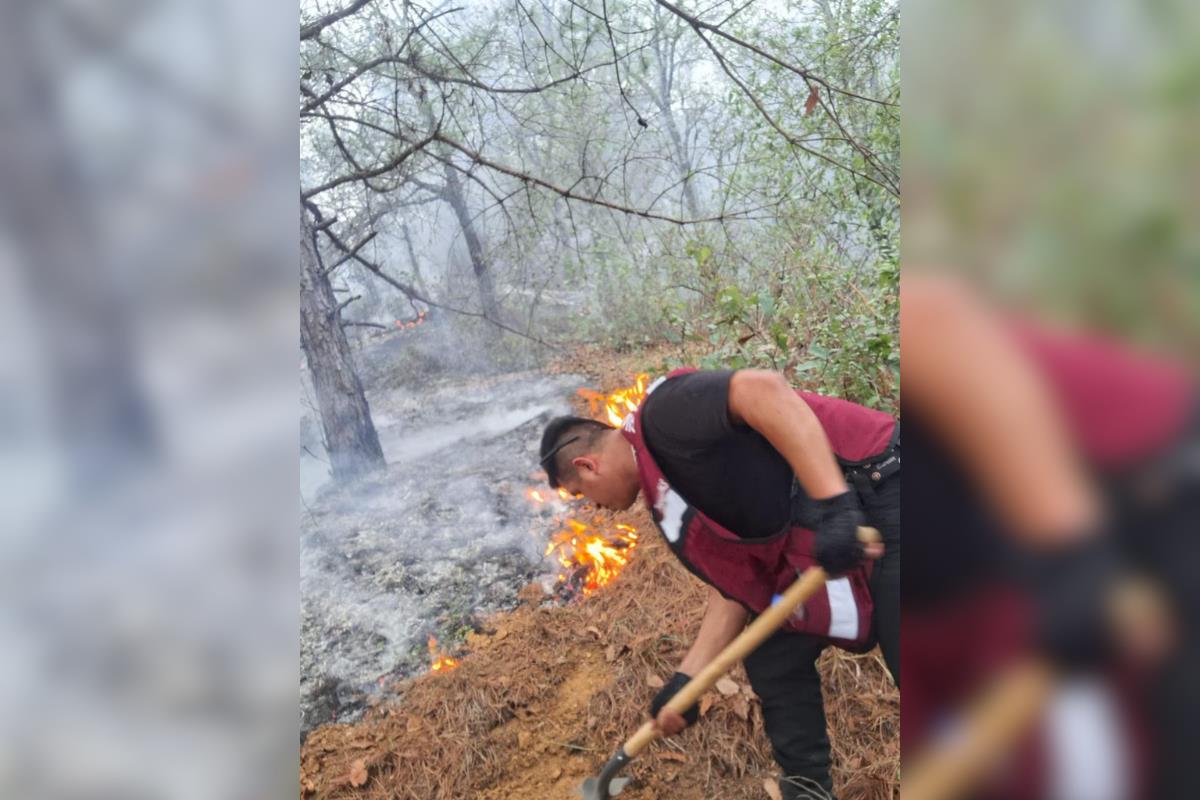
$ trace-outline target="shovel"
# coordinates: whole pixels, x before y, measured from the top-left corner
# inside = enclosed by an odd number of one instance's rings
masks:
[[[736,638],[725,647],[714,659],[669,700],[665,707],[681,715],[736,664],[742,660],[778,629],[803,603],[824,586],[828,574],[821,568],[815,566],[806,570],[773,605],[761,614]],[[629,782],[629,778],[617,777],[618,773],[649,744],[661,735],[653,721],[648,721],[622,745],[597,776],[586,778],[579,790],[585,800],[608,800],[619,795]],[[881,541],[878,532],[873,528],[859,527],[858,539],[865,544]]]

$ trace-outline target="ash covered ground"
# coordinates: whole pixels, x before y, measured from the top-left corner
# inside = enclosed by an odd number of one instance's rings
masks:
[[[301,469],[301,736],[319,724],[355,720],[394,681],[429,668],[428,636],[450,646],[487,614],[515,606],[520,587],[555,570],[541,557],[561,504],[535,505],[526,495],[534,480],[541,429],[551,416],[569,412],[568,398],[586,379],[576,375],[548,375],[538,370],[499,371],[494,359],[461,357],[448,326],[430,325],[414,333],[390,334],[365,347],[358,355],[372,413],[389,466],[386,474],[345,487],[331,485],[320,442],[320,427],[309,402],[303,403]],[[459,356],[447,366],[436,354],[457,351]]]

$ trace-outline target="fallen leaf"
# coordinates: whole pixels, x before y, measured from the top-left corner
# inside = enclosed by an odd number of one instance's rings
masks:
[[[744,695],[739,695],[731,701],[731,709],[740,719],[747,720],[749,713],[749,703]]]
[[[359,758],[351,764],[349,776],[350,783],[352,787],[361,787],[367,782],[368,776],[365,760]]]
[[[611,663],[621,655],[628,651],[628,646],[624,645],[612,644],[605,651],[605,657],[607,662]]]
[[[563,772],[561,767],[556,769],[551,773],[550,778],[552,780],[556,780],[562,776]]]
[[[422,728],[422,722],[418,717],[410,716],[406,723],[406,729],[407,733],[412,734],[418,733]]]
[[[781,791],[777,780],[772,778],[768,778],[763,781],[763,786],[768,795],[771,800],[783,800]]]
[[[729,696],[738,693],[740,687],[737,682],[729,678],[723,678],[716,683],[715,687],[723,696]]]
[[[706,693],[701,699],[699,706],[699,713],[701,717],[707,714],[711,707],[716,701],[716,696],[710,693]]]
[[[517,736],[518,746],[522,750],[526,748],[531,739],[531,734],[526,731],[520,731]]]
[[[653,673],[647,673],[646,684],[651,688],[660,689],[665,685],[663,679]]]
[[[804,107],[804,113],[806,116],[810,114],[818,102],[819,100],[819,93],[818,89],[815,85],[810,88],[810,92]]]
[[[594,635],[598,640],[602,638],[602,634],[598,628],[594,626],[589,626],[585,628],[585,631]]]
[[[508,629],[501,629],[496,632],[493,638],[496,641],[501,641],[508,636]]]
[[[666,750],[658,754],[659,758],[665,760],[679,762],[687,762],[688,758],[685,754],[674,751]]]

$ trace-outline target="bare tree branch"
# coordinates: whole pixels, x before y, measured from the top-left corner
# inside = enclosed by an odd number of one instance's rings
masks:
[[[818,83],[831,91],[860,100],[884,106],[894,107],[898,104],[860,95],[833,85],[824,79],[808,71],[782,60],[754,45],[728,33],[716,25],[704,21],[695,16],[689,14],[667,0],[654,0],[660,5],[686,21],[695,31],[706,30],[758,55],[763,58],[808,80]]]
[[[334,271],[341,265],[354,258],[362,248],[377,236],[378,231],[373,231],[358,243],[354,245],[352,250],[346,254],[326,270],[326,275],[330,274]]]
[[[677,218],[652,212],[648,209],[637,209],[604,200],[596,196],[590,197],[557,185],[533,175],[491,160],[462,144],[438,133],[434,138],[454,148],[478,163],[495,171],[536,185],[553,192],[569,200],[574,200],[602,207],[625,214],[682,225],[698,224],[705,222],[720,222],[730,215],[723,215],[693,219]]]
[[[333,97],[364,74],[385,64],[406,62],[401,55],[408,47],[413,37],[417,36],[422,29],[441,17],[463,10],[462,6],[446,9],[423,19],[420,24],[407,31],[404,39],[393,53],[381,56],[356,65],[348,74],[332,85],[322,94],[313,98],[300,108],[304,111],[310,111]],[[353,58],[341,53],[340,54],[352,63],[356,63]]]
[[[424,137],[398,153],[386,162],[376,167],[370,169],[360,170],[331,179],[315,187],[302,191],[302,198],[308,200],[326,191],[349,182],[364,180],[391,172],[405,163],[410,157],[419,152],[438,137],[436,132]]]
[[[312,21],[302,26],[300,32],[300,40],[303,41],[315,37],[328,26],[356,13],[374,0],[354,0],[350,5]]]
[[[725,73],[751,102],[759,113],[777,133],[784,137],[789,144],[796,148],[847,172],[877,185],[895,196],[899,197],[899,189],[880,179],[861,172],[824,153],[809,147],[799,138],[785,131],[760,101],[753,91],[736,74],[724,56],[704,34],[697,31],[697,36],[706,44],[717,59],[720,66]]]
[[[432,299],[412,286],[389,275],[377,264],[356,253],[350,257],[372,273],[410,298],[434,307],[441,308],[456,314],[482,319],[506,331],[554,350],[561,350],[561,347],[508,325],[481,312],[476,312],[458,308]],[[337,248],[348,255],[352,249],[326,226],[322,231]],[[324,217],[314,203],[306,199],[304,204],[320,222]]]
[[[620,58],[617,52],[616,45],[608,15],[607,0],[602,0],[602,8],[603,20],[613,54],[613,66],[616,78],[618,90],[622,99],[634,114],[637,122],[642,128],[647,128],[648,124],[630,101],[621,82],[620,65]]]
[[[339,316],[342,310],[349,305],[357,300],[361,299],[361,295],[355,295],[341,302],[334,310],[331,314],[331,318]]]

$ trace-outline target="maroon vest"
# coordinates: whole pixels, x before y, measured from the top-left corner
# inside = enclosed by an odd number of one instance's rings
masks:
[[[633,448],[644,498],[655,522],[673,552],[687,568],[727,598],[737,601],[754,613],[761,613],[806,569],[815,565],[812,531],[793,523],[770,538],[742,539],[681,497],[669,484],[650,452],[643,438],[641,416],[644,404],[625,418],[621,432]],[[859,650],[869,643],[873,603],[869,589],[871,562],[865,561],[849,572],[828,581],[823,591],[816,593],[784,626],[789,630],[820,636],[846,649]],[[803,392],[796,392],[814,412],[823,427],[839,460],[847,467],[866,463],[885,452],[892,442],[896,424],[890,415],[841,400]],[[676,370],[650,386],[647,395],[664,380],[696,370]]]
[[[1059,403],[1076,444],[1093,465],[1120,468],[1160,454],[1182,435],[1196,411],[1195,388],[1185,368],[1168,360],[1136,351],[1113,340],[1096,335],[1061,332],[1013,321],[1009,325],[1018,347],[1031,359]]]

